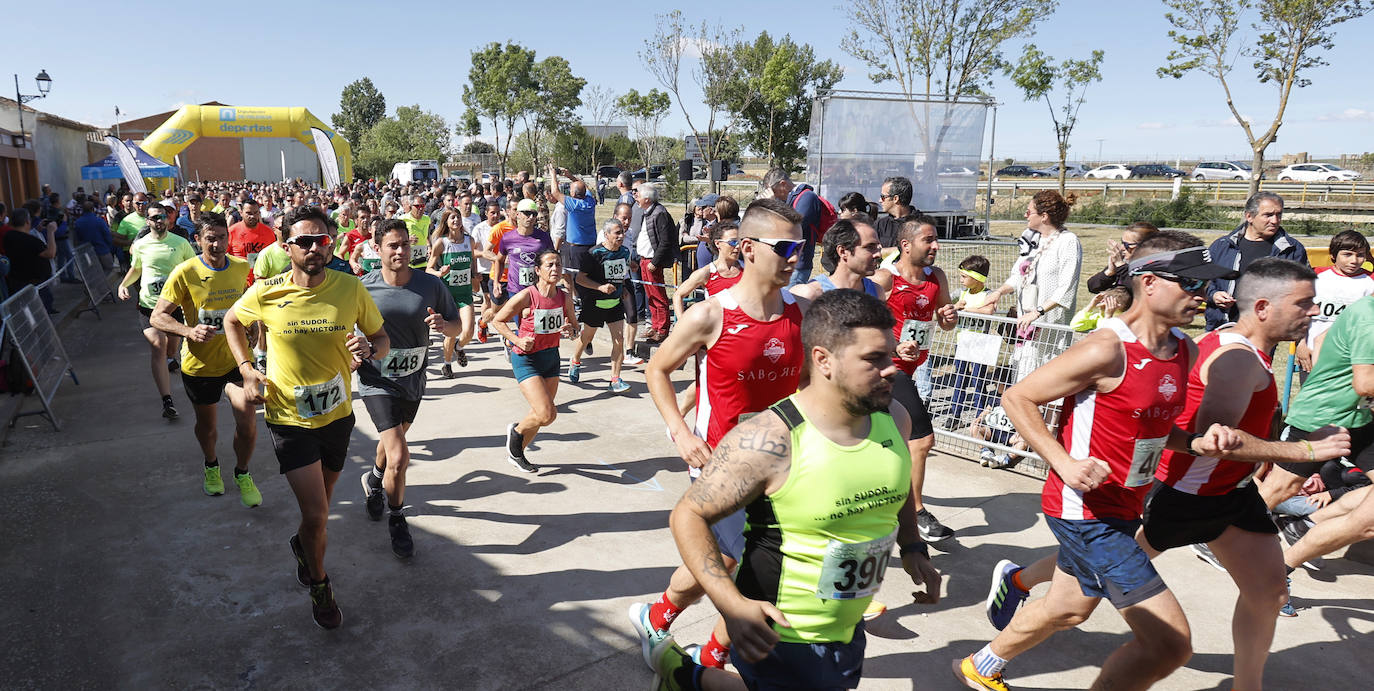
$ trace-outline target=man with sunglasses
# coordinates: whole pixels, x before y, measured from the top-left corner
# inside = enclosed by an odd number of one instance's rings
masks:
[[[404,222],[394,219],[383,222],[376,239],[381,261],[380,270],[367,273],[361,281],[381,312],[391,348],[384,359],[364,361],[358,369],[359,393],[379,434],[374,466],[361,477],[367,514],[372,521],[381,521],[384,505],[389,511],[388,524],[393,554],[402,560],[412,557],[415,547],[404,516],[405,475],[410,459],[405,435],[415,419],[425,391],[430,331],[457,338],[464,331],[456,304],[444,280],[427,272],[413,270],[408,264],[411,252],[409,231]]]
[[[353,426],[351,374],[364,360],[384,358],[389,349],[389,339],[374,299],[354,276],[326,269],[332,248],[329,219],[318,206],[295,207],[284,219],[291,271],[255,282],[225,317],[225,332],[251,403],[265,402],[265,416],[280,468],[297,500],[302,517],[296,534],[288,540],[296,561],[298,583],[310,589],[313,620],[324,629],[338,628],[342,620],[323,562],[331,492],[348,458],[348,445]],[[247,340],[247,325],[263,322],[272,353],[265,376],[256,369]]]
[[[118,296],[122,301],[130,298],[128,287],[136,281],[140,283],[138,306],[144,336],[149,345],[153,378],[161,400],[163,417],[171,421],[178,417],[170,392],[170,372],[179,368],[175,358],[180,346],[180,337],[167,334],[151,325],[150,318],[168,278],[177,266],[196,255],[189,242],[180,236],[169,232],[171,224],[167,211],[158,205],[147,212],[146,223],[151,232],[133,243],[130,248],[131,266],[118,287]],[[174,315],[175,320],[183,320],[179,309]]]
[[[498,306],[525,288],[537,283],[537,257],[540,252],[553,248],[553,239],[547,231],[536,227],[536,219],[538,215],[538,205],[533,199],[521,199],[515,206],[514,219],[516,223],[515,229],[506,231],[493,249],[496,253],[494,276],[498,277],[504,274],[507,278],[503,287],[499,280],[494,281],[493,290],[494,301]]]
[[[885,256],[898,252],[897,238],[903,224],[918,217],[920,213],[911,203],[913,192],[913,187],[910,179],[900,176],[886,178],[880,189],[879,204],[884,215],[874,221],[874,228],[877,233],[879,241],[883,245]]]
[[[646,366],[645,377],[654,403],[692,477],[698,476],[720,440],[736,425],[796,391],[804,358],[801,345],[801,321],[807,302],[786,290],[802,248],[801,215],[784,202],[766,197],[749,204],[740,222],[740,253],[744,260],[743,272],[738,283],[689,308]],[[682,610],[705,594],[687,566],[677,568],[666,591],[652,604],[632,603],[628,616],[639,635],[646,664],[652,648],[666,637],[670,624]],[[704,348],[706,353],[699,365],[695,430],[688,428],[681,413],[669,375]],[[711,526],[728,568],[733,569],[744,550],[744,512],[737,512]],[[699,653],[703,665],[723,667],[730,645],[723,622],[718,620],[710,640]]]
[[[173,270],[149,320],[152,326],[169,335],[184,338],[181,371],[184,391],[192,404],[195,417],[195,435],[204,455],[203,490],[209,496],[223,495],[224,484],[216,452],[218,434],[216,406],[227,392],[235,425],[233,447],[235,455],[234,480],[240,491],[241,504],[250,508],[261,504],[262,498],[247,469],[257,437],[255,406],[249,404],[243,388],[243,382],[223,334],[224,317],[245,290],[249,268],[245,260],[227,255],[228,231],[222,215],[196,210],[200,225],[197,235],[201,248],[200,256],[182,263]]]
[[[1059,631],[1085,621],[1104,597],[1116,607],[1135,635],[1104,662],[1093,688],[1146,687],[1168,676],[1192,655],[1186,617],[1137,538],[1146,497],[1165,448],[1203,457],[1261,461],[1292,450],[1216,423],[1191,435],[1176,424],[1189,396],[1189,373],[1198,349],[1178,327],[1189,325],[1202,309],[1206,282],[1233,275],[1228,268],[1213,263],[1199,238],[1179,231],[1163,231],[1140,244],[1131,263],[1133,304],[1123,316],[1102,322],[1097,330],[1005,392],[1002,405],[1018,432],[1052,467],[1042,493],[1042,510],[1059,545],[1048,594],[1017,611],[996,639],[971,656],[954,661],[954,677],[972,689],[1007,689],[1001,673],[1007,662]],[[1064,422],[1056,437],[1047,427],[1040,407],[1064,400]],[[1311,451],[1321,458],[1340,453],[1341,441],[1336,434]]]
[[[125,197],[126,203],[125,213],[115,226],[114,237],[116,246],[122,248],[130,248],[148,224],[146,215],[150,206],[147,195],[143,193],[138,193],[131,198],[127,194]]]
[[[928,358],[934,328],[951,330],[959,317],[950,300],[947,279],[943,271],[934,265],[939,245],[933,220],[925,217],[903,223],[897,237],[900,253],[894,264],[875,273],[874,280],[882,290],[895,320],[894,334],[898,344],[898,357],[894,360],[899,370],[893,381],[893,395],[907,410],[912,421],[908,445],[912,461],[912,499],[922,540],[933,543],[953,537],[954,531],[941,523],[923,504],[923,489],[926,461],[934,442],[933,425],[913,378],[917,370]]]

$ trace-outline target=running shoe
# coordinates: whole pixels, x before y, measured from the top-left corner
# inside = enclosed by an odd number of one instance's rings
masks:
[[[654,670],[655,676],[652,688],[658,691],[686,691],[690,686],[690,680],[686,686],[676,678],[685,667],[689,673],[696,664],[690,655],[669,636],[653,648],[651,666]]]
[[[922,539],[927,543],[941,541],[952,537],[956,532],[942,524],[926,509],[922,508],[917,515],[918,531]]]
[[[580,380],[580,376],[582,369],[582,363],[580,362],[570,362],[568,373],[568,380],[573,383],[578,383]]]
[[[476,337],[478,342],[483,344],[487,343],[489,339],[488,332],[484,324],[478,329]]]
[[[458,349],[455,353],[455,357],[460,367],[465,368],[468,366],[468,359],[466,354],[463,349]]]
[[[250,473],[234,474],[234,480],[240,491],[240,498],[242,505],[248,508],[256,507],[262,503],[262,496],[260,492],[256,487]]]
[[[393,554],[400,559],[408,559],[414,555],[414,545],[404,515],[394,514],[389,517],[389,530]]]
[[[1291,618],[1298,616],[1296,610],[1292,604],[1291,599],[1291,578],[1286,578],[1286,588],[1289,592],[1289,598],[1280,609],[1279,614],[1280,617]]]
[[[1009,560],[1003,559],[994,567],[989,593],[985,603],[985,612],[990,623],[999,631],[1004,629],[1009,624],[1020,605],[1030,593],[1016,586],[1012,577],[1023,568]]]
[[[310,593],[312,605],[312,616],[317,625],[325,629],[334,629],[339,627],[342,621],[341,612],[335,599],[329,579],[327,577],[323,582],[310,585]]]
[[[299,584],[306,587],[311,587],[311,578],[308,563],[300,541],[298,535],[293,535],[288,541],[297,565],[297,572],[296,576]]]
[[[702,645],[693,643],[688,645],[683,648],[683,652],[689,656],[694,664],[698,665],[702,665],[701,658]]]
[[[1020,461],[1022,457],[1018,455],[1013,457],[1012,454],[1005,453],[996,454],[992,461],[987,466],[995,469],[1010,469],[1015,467]]]
[[[643,358],[631,353],[625,355],[622,360],[622,365],[627,366],[637,366],[642,365],[646,362]]]
[[[1226,569],[1217,558],[1206,544],[1198,543],[1190,545],[1198,558],[1219,571],[1226,573]]]
[[[990,677],[981,675],[973,665],[972,656],[953,660],[953,673],[956,679],[968,688],[977,690],[996,691],[1009,691],[1010,687],[1005,682],[1001,673]]]
[[[647,603],[632,603],[629,607],[627,615],[640,639],[643,659],[651,669],[655,668],[651,655],[657,646],[665,640],[672,640],[668,631],[654,628],[650,622],[649,615],[651,605]]]
[[[224,487],[219,465],[204,468],[204,476],[203,489],[204,493],[210,496],[216,496],[224,494]]]
[[[384,514],[385,502],[385,491],[380,487],[372,487],[373,471],[369,468],[360,479],[364,492],[366,512],[369,518],[374,521],[380,521]]]
[[[980,462],[980,466],[986,467],[990,467],[996,456],[996,455],[990,448],[984,447],[980,452],[979,458]]]
[[[630,390],[631,387],[620,378],[617,377],[610,380],[608,388],[611,393],[622,393]]]
[[[168,420],[175,420],[179,418],[178,412],[171,401],[164,401],[162,407],[162,417]]]
[[[507,429],[507,439],[508,461],[519,470],[526,473],[534,473],[538,471],[538,467],[529,462],[525,456],[523,448],[521,448],[521,436],[516,430],[516,423],[511,423]]]
[[[590,356],[594,355],[593,347],[593,343],[588,342],[586,346],[585,351],[586,355]]]
[[[887,606],[883,603],[875,599],[872,599],[862,615],[863,621],[871,621],[879,617],[887,611]]]
[[[441,369],[442,375],[445,379],[453,379],[455,375],[450,362],[444,362]]]

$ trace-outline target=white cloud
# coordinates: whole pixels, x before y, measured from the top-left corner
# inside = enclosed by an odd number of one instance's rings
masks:
[[[1146,130],[1160,130],[1172,128],[1173,124],[1167,124],[1159,122],[1146,122],[1136,125],[1137,129]]]
[[[1374,122],[1374,112],[1356,108],[1348,108],[1338,113],[1331,113],[1322,115],[1317,117],[1317,121],[1328,122],[1336,121],[1359,122]]]
[[[722,44],[699,37],[689,36],[684,36],[679,40],[683,53],[683,57],[690,59],[697,60],[701,59],[706,49],[713,48],[721,48]]]

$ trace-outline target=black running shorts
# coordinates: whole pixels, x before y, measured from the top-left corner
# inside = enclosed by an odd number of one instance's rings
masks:
[[[908,412],[911,419],[911,432],[908,440],[920,439],[933,434],[932,422],[912,377],[899,369],[892,381],[892,395]]]
[[[1368,474],[1374,471],[1374,423],[1350,430],[1352,452],[1348,460],[1362,471]],[[1279,468],[1298,476],[1305,478],[1318,472],[1323,463],[1319,461],[1315,463],[1275,463]],[[1286,425],[1279,436],[1281,441],[1298,441],[1304,439],[1312,432]]]
[[[1228,526],[1233,526],[1249,532],[1276,535],[1278,530],[1270,516],[1266,505],[1253,482],[1225,494],[1205,496],[1189,494],[1156,480],[1146,498],[1143,517],[1144,534],[1150,545],[1161,551],[1193,544],[1204,544],[1219,538]]]
[[[243,377],[236,367],[225,374],[217,376],[195,376],[182,372],[183,387],[193,406],[214,406],[220,401],[225,385],[232,384],[243,386]]]
[[[420,404],[420,400],[412,401],[398,397],[387,395],[372,395],[362,397],[363,402],[379,433],[405,424],[412,424],[416,418]]]
[[[140,305],[138,309],[140,316],[140,323],[143,329],[152,328],[150,319],[152,312],[152,308],[144,307]],[[183,309],[178,305],[170,315],[179,323],[184,323],[183,313]]]
[[[319,461],[328,471],[339,472],[344,468],[350,438],[355,422],[355,415],[351,414],[322,427],[315,429],[267,423],[279,464],[280,473],[284,474]]]

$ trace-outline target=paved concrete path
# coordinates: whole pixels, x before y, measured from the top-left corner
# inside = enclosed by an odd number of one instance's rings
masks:
[[[605,393],[604,334],[581,385],[563,383],[558,394],[560,417],[529,453],[542,472],[522,475],[505,462],[503,428],[526,409],[497,345],[473,346],[470,366],[455,380],[434,379],[411,436],[413,460],[407,497],[418,555],[406,564],[391,556],[385,524],[366,520],[358,480],[372,456],[376,434],[360,403],[350,460],[333,502],[327,563],[345,617],[342,629],[327,633],[314,625],[286,543],[299,518],[262,427],[252,468],[266,500],[258,509],[244,509],[233,494],[204,497],[190,411],[178,380],[173,391],[184,417],[163,422],[132,305],[107,306],[103,322],[86,315],[63,330],[82,384],[64,383],[55,401],[64,429],[58,434],[38,418],[23,418],[0,453],[0,479],[7,521],[0,547],[3,686],[15,688],[299,688],[622,689],[647,687],[651,679],[625,615],[627,606],[660,593],[678,562],[666,517],[688,481],[648,399],[641,372],[627,369],[628,396]],[[864,689],[952,689],[949,660],[976,650],[995,633],[981,613],[991,567],[1002,557],[1026,563],[1054,543],[1038,513],[1039,481],[939,455],[930,464],[929,505],[959,535],[937,553],[936,564],[947,576],[943,601],[933,608],[914,605],[904,573],[893,568],[879,596],[892,610],[870,626]],[[1374,675],[1369,632],[1374,631],[1374,578],[1367,563],[1328,559],[1326,571],[1294,575],[1299,618],[1281,620],[1267,679],[1271,688],[1363,688]],[[1235,592],[1230,579],[1181,550],[1158,560],[1191,618],[1196,655],[1159,688],[1229,689],[1230,611]],[[1087,688],[1102,660],[1124,640],[1125,625],[1111,607],[1103,607],[1079,630],[1060,634],[1008,668],[1009,679],[1020,689]],[[688,609],[673,629],[684,642],[704,641],[715,618],[709,602]],[[228,414],[221,414],[221,462],[231,466]]]

